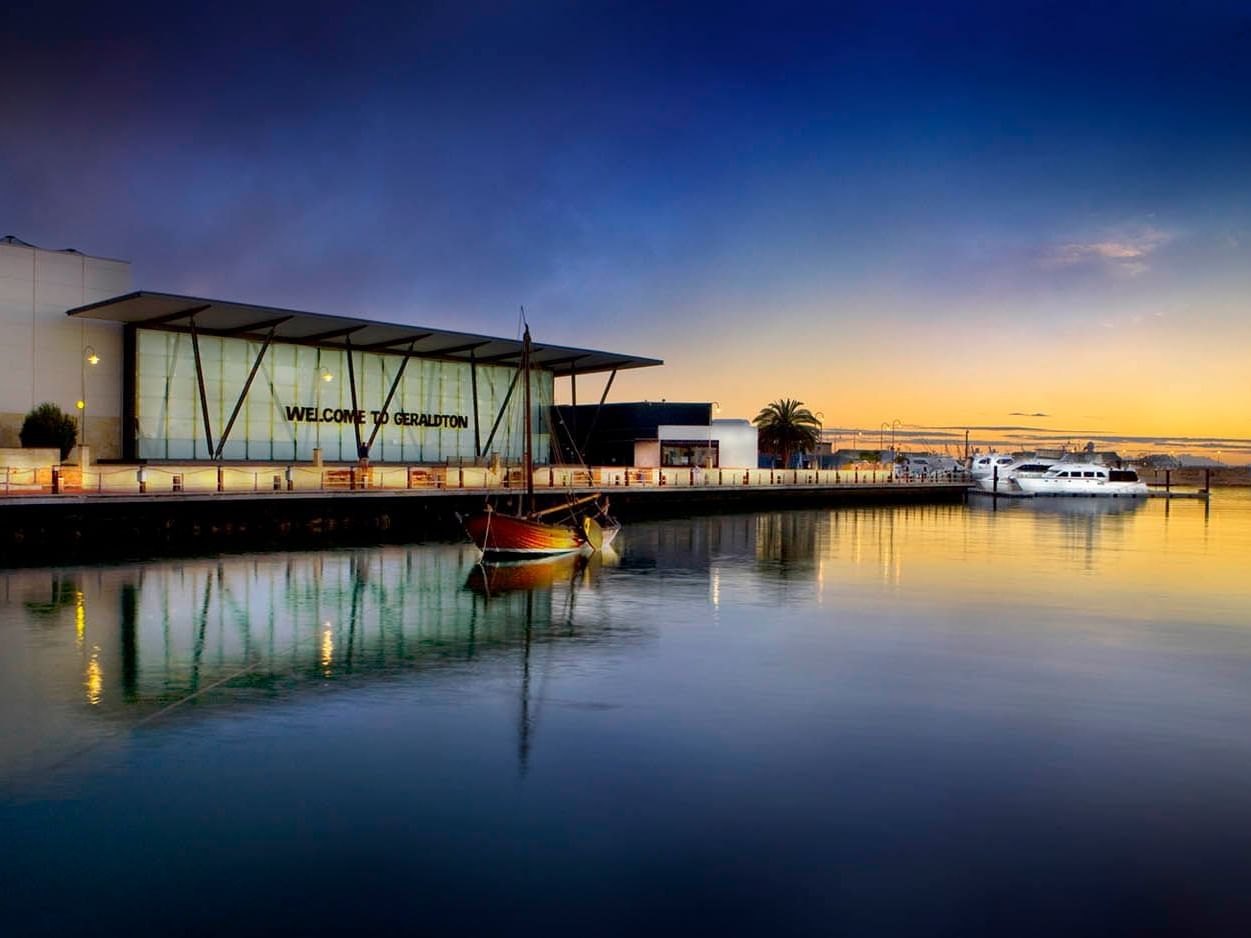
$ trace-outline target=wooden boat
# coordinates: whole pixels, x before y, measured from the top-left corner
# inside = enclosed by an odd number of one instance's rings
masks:
[[[521,365],[524,390],[524,473],[526,489],[517,514],[498,512],[488,503],[484,510],[465,519],[464,525],[471,539],[484,556],[496,559],[553,556],[578,552],[591,553],[611,543],[620,527],[608,514],[606,502],[597,494],[569,500],[561,504],[541,510],[534,510],[532,407],[529,376],[531,341],[528,325],[524,331]],[[562,513],[566,515],[561,521],[554,520]]]
[[[470,537],[483,553],[541,556],[580,552],[587,542],[583,532],[567,525],[545,523],[534,518],[514,516],[494,511],[489,505],[486,510],[467,519],[465,526]]]

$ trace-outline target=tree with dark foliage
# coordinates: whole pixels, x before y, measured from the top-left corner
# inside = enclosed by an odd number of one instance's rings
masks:
[[[62,459],[66,458],[77,441],[77,425],[75,419],[64,412],[54,403],[44,402],[36,407],[26,415],[19,434],[22,445],[26,448],[58,448]]]

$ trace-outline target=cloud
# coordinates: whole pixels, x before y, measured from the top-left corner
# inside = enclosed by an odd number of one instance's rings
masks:
[[[1042,412],[1021,412],[1012,412],[1008,415],[1013,416],[1040,417],[1048,417],[1049,414]]]
[[[1043,254],[1042,266],[1055,269],[1082,266],[1096,266],[1134,276],[1149,271],[1148,258],[1159,248],[1172,240],[1172,234],[1155,227],[1141,227],[1136,229],[1105,233],[1097,239],[1067,241],[1053,245]]]

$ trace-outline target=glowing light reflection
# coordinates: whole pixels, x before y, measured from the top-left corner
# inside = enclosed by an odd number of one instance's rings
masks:
[[[85,600],[83,592],[80,591],[75,593],[75,614],[76,646],[81,648],[84,642],[85,636]]]
[[[93,706],[99,705],[102,699],[103,673],[99,660],[100,646],[93,646],[92,654],[87,664],[84,684],[88,703]]]
[[[332,632],[332,627],[330,621],[323,624],[323,632],[321,644],[321,666],[325,675],[330,676],[333,659],[334,642]]]

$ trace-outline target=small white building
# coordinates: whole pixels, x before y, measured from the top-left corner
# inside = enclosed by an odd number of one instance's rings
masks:
[[[705,425],[658,425],[657,440],[640,440],[635,445],[635,466],[652,467],[756,468],[758,432],[749,421],[740,419],[716,419]]]

